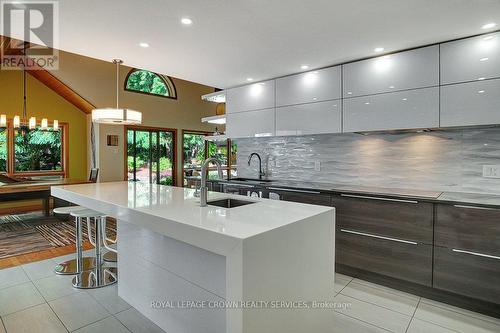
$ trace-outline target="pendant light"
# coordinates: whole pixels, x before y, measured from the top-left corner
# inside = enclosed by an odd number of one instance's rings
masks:
[[[124,62],[118,59],[114,59],[113,62],[116,66],[116,108],[104,108],[96,109],[92,110],[92,121],[98,123],[110,124],[123,125],[134,125],[142,123],[142,113],[138,111],[128,109],[119,107],[119,73],[120,65]]]
[[[28,64],[28,59],[26,56],[26,43],[24,43],[23,64],[23,105],[22,118],[16,114],[13,119],[13,127],[16,131],[20,131],[23,136],[30,130],[36,129],[37,122],[36,121],[36,117],[33,116],[28,119],[27,108],[27,76],[26,67]],[[43,130],[48,130],[48,121],[47,117],[42,119],[41,128]],[[0,127],[6,127],[6,115],[0,115]],[[54,120],[53,131],[59,131],[58,120]]]

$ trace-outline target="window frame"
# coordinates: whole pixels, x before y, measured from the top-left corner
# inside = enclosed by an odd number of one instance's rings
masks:
[[[185,162],[184,155],[184,134],[197,134],[199,135],[210,136],[214,134],[211,132],[197,130],[193,130],[183,129],[182,132],[182,138],[180,147],[182,148],[181,155],[181,179],[180,186],[184,188],[184,176],[185,172],[184,166]],[[227,166],[222,168],[222,169],[227,171],[228,177],[230,179],[230,174],[233,167],[231,158],[232,150],[232,140],[229,138],[226,139],[227,151]],[[208,150],[209,141],[205,139],[205,145],[204,156],[207,160],[209,151]],[[216,170],[216,167],[209,167],[208,170]]]
[[[61,170],[50,170],[28,171],[16,171],[15,166],[15,130],[13,127],[13,123],[12,119],[8,119],[6,128],[7,134],[6,138],[7,144],[7,168],[6,172],[0,171],[0,173],[4,174],[10,177],[25,177],[48,176],[61,176],[64,178],[69,178],[69,124],[65,122],[59,122],[59,130],[62,134],[61,147]],[[37,122],[37,126],[40,126],[40,122]]]
[[[124,90],[130,92],[142,94],[144,95],[160,97],[175,100],[177,100],[177,91],[175,85],[173,81],[169,76],[165,76],[154,72],[143,69],[133,68],[128,73],[124,81]],[[169,92],[169,96],[140,91],[127,88],[127,85],[130,75],[138,71],[147,71],[152,73],[156,75],[163,81]]]

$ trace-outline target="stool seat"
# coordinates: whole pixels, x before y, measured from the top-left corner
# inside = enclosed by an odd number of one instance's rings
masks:
[[[78,210],[70,213],[71,216],[79,218],[101,218],[106,217],[106,214],[100,213],[100,212],[89,209],[85,209],[83,210]]]
[[[71,206],[67,207],[58,207],[53,209],[53,213],[58,214],[67,215],[72,213],[73,212],[82,210],[87,209],[87,208],[80,206]]]

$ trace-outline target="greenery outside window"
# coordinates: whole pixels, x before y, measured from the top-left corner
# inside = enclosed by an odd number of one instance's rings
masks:
[[[3,129],[0,129],[0,173],[3,173],[7,172],[7,161],[8,163],[7,154],[8,149],[7,142],[7,131],[4,127]]]
[[[12,127],[12,123],[9,122],[7,128],[0,128],[0,173],[4,173],[11,177],[54,176],[58,176],[67,177],[67,167],[69,159],[68,152],[68,125],[60,122],[58,131],[48,130],[42,130],[39,126],[32,130],[27,130],[24,134]]]
[[[175,145],[176,131],[172,129],[153,128],[138,126],[126,126],[127,139],[126,146],[127,155],[126,166],[127,180],[144,182],[165,185],[175,185]]]
[[[132,69],[128,74],[125,80],[125,90],[129,91],[175,99],[177,99],[177,96],[175,86],[173,82],[169,77],[160,75],[146,70]]]
[[[30,130],[24,134],[18,132],[15,136],[14,153],[15,151],[15,172],[62,171],[63,157],[62,147],[62,131],[43,130],[38,128]]]
[[[205,159],[209,157],[214,157],[221,161],[223,169],[223,174],[226,179],[229,173],[231,177],[236,176],[236,144],[229,140],[213,141],[206,141],[204,137],[212,133],[193,131],[183,131],[183,158],[182,171],[183,181],[182,185],[185,187],[193,187],[199,182],[201,167]],[[215,179],[219,177],[217,171],[214,166],[210,166],[208,175],[209,179]]]

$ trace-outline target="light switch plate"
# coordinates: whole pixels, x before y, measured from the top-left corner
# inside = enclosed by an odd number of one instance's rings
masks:
[[[321,162],[319,161],[315,161],[314,167],[315,171],[321,171]]]
[[[486,178],[500,178],[500,165],[483,165],[483,177]]]

